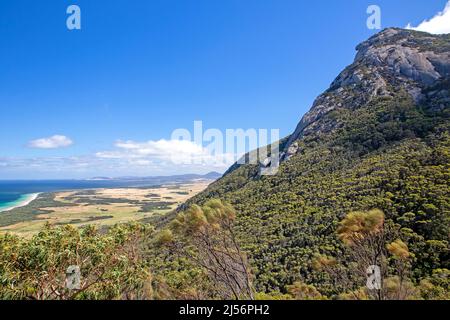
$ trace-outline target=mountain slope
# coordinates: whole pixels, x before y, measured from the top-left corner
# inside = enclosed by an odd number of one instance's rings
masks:
[[[415,257],[412,267],[412,278],[417,281],[443,268],[450,268],[449,254],[450,214],[450,138],[449,134],[450,98],[450,35],[437,36],[401,29],[386,29],[358,46],[355,61],[338,76],[327,91],[317,98],[311,110],[303,117],[294,133],[283,142],[279,172],[273,176],[259,176],[259,167],[254,165],[235,165],[219,180],[188,203],[202,203],[211,198],[218,198],[231,202],[239,212],[237,230],[243,247],[248,254],[256,275],[256,284],[259,291],[286,291],[287,286],[298,280],[313,284],[323,293],[330,295],[342,293],[342,289],[328,276],[313,270],[312,261],[316,253],[345,258],[346,253],[335,232],[340,220],[350,211],[378,208],[385,212],[389,224],[396,224],[400,230],[398,236],[407,243]],[[346,264],[340,266],[345,273]]]

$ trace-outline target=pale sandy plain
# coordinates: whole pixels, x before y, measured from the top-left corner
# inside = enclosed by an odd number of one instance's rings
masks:
[[[86,225],[111,226],[115,224],[141,220],[156,215],[163,215],[172,211],[188,199],[202,191],[209,185],[212,181],[200,181],[187,184],[171,185],[154,188],[125,188],[109,189],[81,190],[55,193],[55,200],[61,203],[58,207],[39,208],[50,212],[45,214],[37,215],[35,220],[22,222],[12,225],[0,228],[0,232],[8,232],[25,237],[29,237],[35,234],[44,227],[46,223],[57,226],[62,225],[73,225],[79,227]],[[142,211],[145,205],[156,205],[160,202],[171,202],[163,208],[153,208]],[[97,200],[101,200],[101,204],[93,204]]]

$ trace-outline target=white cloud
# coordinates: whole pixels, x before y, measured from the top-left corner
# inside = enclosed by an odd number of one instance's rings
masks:
[[[93,156],[81,156],[77,157],[50,157],[28,158],[0,158],[0,179],[55,179],[90,178],[98,176],[118,177],[123,176],[153,176],[183,174],[190,173],[205,174],[211,171],[225,171],[229,166],[187,165],[174,165],[171,161],[163,162],[141,158],[140,159],[124,158],[100,158]]]
[[[436,14],[432,19],[426,20],[421,23],[416,27],[414,27],[409,23],[406,28],[408,29],[427,32],[434,34],[445,34],[450,33],[450,1],[448,1],[443,11]]]
[[[135,160],[137,161],[133,161],[132,163],[137,166],[151,166],[152,164],[153,163],[149,160]]]
[[[141,143],[132,141],[128,141],[124,142],[120,141],[116,143],[116,147],[123,149],[136,155],[143,156],[148,156],[160,158],[175,157],[182,157],[202,153],[204,148],[190,141],[184,140],[165,140],[163,139],[158,141],[150,141]]]
[[[67,137],[62,135],[55,135],[50,137],[33,140],[28,143],[28,146],[32,148],[45,149],[54,149],[67,147],[73,144],[73,141]]]
[[[168,140],[164,140],[139,142],[135,141],[117,141],[111,149],[84,156],[64,157],[4,158],[0,157],[0,178],[15,178],[19,177],[34,178],[87,178],[97,176],[144,176],[195,173],[203,174],[212,171],[224,171],[237,160],[239,156],[220,150],[212,152],[207,148],[198,145],[192,141],[184,140]],[[55,140],[51,137],[30,142],[29,147],[49,148],[56,146]],[[55,139],[61,141],[65,139]]]
[[[195,167],[207,165],[209,166],[225,168],[229,166],[237,160],[235,154],[226,154],[222,153],[216,154],[191,141],[185,140],[162,140],[155,141],[140,142],[132,141],[119,141],[115,143],[116,150],[112,151],[105,151],[96,153],[97,157],[103,159],[128,160],[131,165],[137,165],[141,166],[152,165],[161,165],[170,166],[177,165],[181,166],[186,165],[190,165],[194,168]]]

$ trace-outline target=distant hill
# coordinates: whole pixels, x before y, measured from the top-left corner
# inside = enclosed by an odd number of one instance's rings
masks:
[[[167,176],[151,176],[143,177],[135,176],[113,177],[94,177],[87,180],[100,181],[130,181],[149,182],[157,184],[172,183],[183,183],[192,181],[197,180],[216,180],[223,176],[221,173],[215,172],[211,172],[203,175],[197,174],[190,174]]]
[[[420,32],[392,28],[384,30],[358,46],[355,60],[334,80],[329,89],[317,98],[311,109],[300,121],[294,133],[282,141],[281,166],[275,176],[260,176],[258,165],[233,165],[224,176],[188,202],[202,204],[208,199],[217,198],[230,202],[238,211],[237,231],[256,273],[256,286],[259,291],[286,291],[287,286],[300,279],[330,296],[341,293],[331,278],[313,269],[313,257],[318,254],[334,257],[345,257],[345,250],[335,234],[340,220],[351,211],[378,208],[385,212],[388,223],[400,228],[399,235],[413,253],[412,276],[416,282],[441,270],[450,268],[450,173],[450,35],[432,35]]]

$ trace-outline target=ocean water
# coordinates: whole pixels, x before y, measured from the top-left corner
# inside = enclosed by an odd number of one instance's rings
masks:
[[[27,181],[23,180],[17,181],[9,181],[5,180],[0,182],[0,211],[13,207],[28,199],[32,194],[39,193],[86,189],[105,188],[133,187],[152,186],[157,185],[157,183],[150,181],[132,181],[110,180],[57,180]]]
[[[0,213],[11,209],[15,207],[19,207],[29,203],[37,197],[37,194],[27,194],[19,195],[11,194],[7,194],[3,196],[0,196],[0,199],[3,199],[3,202],[0,202]]]

